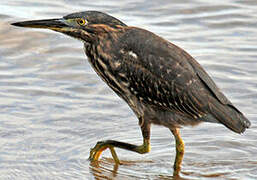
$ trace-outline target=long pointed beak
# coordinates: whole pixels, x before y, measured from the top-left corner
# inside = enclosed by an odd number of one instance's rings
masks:
[[[11,25],[22,27],[37,28],[53,29],[54,30],[60,29],[66,27],[68,27],[67,23],[66,25],[63,19],[62,18],[60,19],[53,19],[37,20],[27,21],[12,23]]]
[[[51,19],[37,20],[27,21],[12,23],[11,25],[22,27],[35,28],[39,28],[48,29],[65,34],[74,38],[79,39],[83,41],[88,41],[89,33],[88,35],[87,31],[83,30],[82,29],[72,25],[72,23],[68,23],[70,22],[63,18],[59,18],[61,19]]]

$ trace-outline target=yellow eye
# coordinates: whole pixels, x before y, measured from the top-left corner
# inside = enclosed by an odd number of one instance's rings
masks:
[[[77,18],[77,23],[82,26],[86,24],[86,20],[82,18],[78,19]]]

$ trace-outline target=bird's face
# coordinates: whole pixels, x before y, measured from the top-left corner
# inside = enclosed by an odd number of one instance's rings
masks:
[[[34,28],[39,28],[50,29],[55,31],[60,32],[80,40],[91,43],[98,35],[99,32],[107,29],[110,28],[114,29],[118,27],[119,26],[126,26],[126,25],[117,19],[107,14],[95,11],[84,11],[86,12],[73,13],[58,19],[54,19],[36,20],[28,21],[13,23],[12,25],[16,26]]]

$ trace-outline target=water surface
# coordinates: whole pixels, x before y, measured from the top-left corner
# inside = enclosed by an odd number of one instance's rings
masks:
[[[168,129],[163,127],[153,126],[151,138],[152,149],[149,154],[141,155],[121,150],[116,150],[124,165],[116,167],[108,151],[104,152],[99,165],[93,165],[87,160],[90,149],[99,140],[113,139],[137,144],[141,144],[142,140],[141,134],[137,119],[127,105],[104,84],[91,68],[84,54],[81,42],[51,31],[19,28],[10,26],[11,22],[30,19],[51,18],[57,18],[72,12],[88,10],[95,10],[107,12],[123,21],[128,25],[137,26],[147,29],[182,47],[200,62],[226,95],[252,122],[252,127],[242,135],[235,134],[221,125],[204,123],[194,128],[186,127],[181,130],[186,147],[181,176],[187,179],[257,179],[257,117],[256,113],[257,105],[257,2],[253,0],[224,1],[186,0],[178,0],[170,2],[161,0],[155,1],[115,1],[107,0],[95,1],[41,0],[37,1],[27,0],[8,0],[0,2],[0,179],[171,179],[173,161],[175,156],[174,139]]]

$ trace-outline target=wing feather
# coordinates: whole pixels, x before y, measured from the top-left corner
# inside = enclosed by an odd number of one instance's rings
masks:
[[[164,109],[181,113],[190,117],[195,118],[200,116],[205,113],[206,107],[206,103],[204,99],[206,99],[206,90],[204,86],[196,72],[194,67],[188,62],[188,58],[182,49],[155,35],[150,32],[141,29],[133,28],[120,40],[127,46],[117,47],[122,49],[122,53],[117,57],[126,57],[126,60],[122,61],[123,65],[122,67],[127,67],[125,69],[133,73],[124,72],[129,79],[131,79],[129,88],[132,92],[146,103]],[[136,40],[133,36],[139,37]]]
[[[142,101],[147,105],[151,105],[159,109],[175,112],[184,116],[202,121],[216,122],[220,122],[236,132],[243,132],[246,128],[250,126],[250,122],[245,118],[241,112],[234,107],[230,101],[226,98],[213,81],[196,60],[182,49],[175,45],[148,31],[137,28],[131,28],[120,40],[121,44],[117,48],[118,52],[121,47],[122,49],[122,54],[117,54],[117,57],[120,58],[125,70],[123,72],[129,80],[129,90]]]

